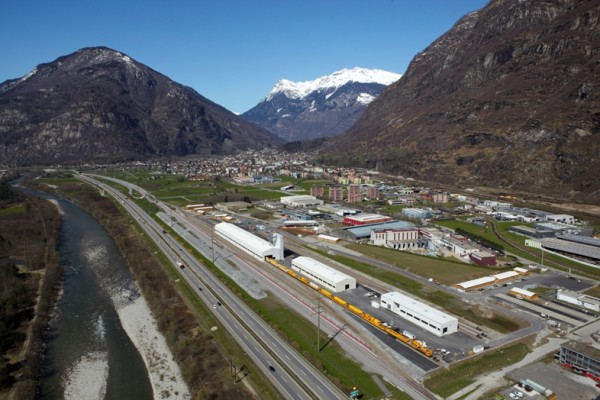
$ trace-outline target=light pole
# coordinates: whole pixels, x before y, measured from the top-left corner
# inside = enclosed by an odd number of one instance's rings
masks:
[[[320,352],[320,316],[322,312],[321,308],[323,307],[319,304],[315,307],[316,311],[315,314],[317,314],[317,321],[318,319],[317,328],[317,351]],[[320,304],[320,298],[320,297],[317,298],[317,299]]]

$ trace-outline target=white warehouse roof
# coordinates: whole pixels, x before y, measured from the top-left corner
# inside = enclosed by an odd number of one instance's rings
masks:
[[[404,307],[420,314],[420,315],[428,318],[440,325],[445,324],[451,321],[457,321],[457,318],[414,299],[397,292],[390,292],[381,295],[381,297],[388,301],[392,301],[400,304]]]
[[[491,276],[486,276],[488,277],[484,277],[464,282],[458,284],[456,285],[466,289],[474,287],[481,285],[491,284],[495,282],[496,280],[497,279]]]
[[[214,227],[217,232],[229,237],[236,237],[240,241],[245,243],[260,253],[267,253],[273,249],[273,246],[268,242],[233,224],[225,222],[221,222]]]
[[[339,283],[349,279],[354,280],[355,279],[345,274],[330,267],[329,266],[309,257],[300,256],[292,260],[293,264],[305,270],[310,272],[315,275],[319,276],[333,284]]]
[[[519,277],[520,275],[518,272],[514,271],[507,271],[505,272],[504,272],[493,275],[493,277],[497,279],[497,280],[501,280]]]
[[[536,293],[517,287],[513,287],[512,289],[511,287],[511,292],[522,295],[528,297],[532,297],[536,296]]]

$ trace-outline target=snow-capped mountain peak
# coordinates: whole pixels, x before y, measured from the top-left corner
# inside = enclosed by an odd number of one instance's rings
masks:
[[[343,69],[311,81],[295,82],[282,78],[273,88],[256,106],[242,114],[242,118],[259,125],[287,141],[304,140],[338,135],[351,126],[373,100],[391,84],[400,78],[399,74],[376,69],[355,68]]]
[[[402,75],[391,72],[377,69],[369,69],[357,67],[350,69],[343,69],[328,75],[320,77],[314,80],[301,82],[295,82],[285,79],[279,80],[263,101],[270,101],[274,95],[281,93],[291,99],[297,99],[302,98],[315,91],[322,89],[338,88],[349,82],[370,83],[378,83],[386,86],[394,82],[399,79]]]

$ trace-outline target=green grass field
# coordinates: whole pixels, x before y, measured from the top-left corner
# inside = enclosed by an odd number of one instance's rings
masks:
[[[25,206],[15,206],[17,207],[12,207],[0,209],[0,215],[4,216],[11,215],[23,214],[27,211]]]
[[[504,271],[509,269],[487,268],[465,263],[415,254],[377,246],[358,244],[352,244],[347,246],[349,248],[367,256],[390,264],[424,277],[432,279],[446,285],[450,285]]]

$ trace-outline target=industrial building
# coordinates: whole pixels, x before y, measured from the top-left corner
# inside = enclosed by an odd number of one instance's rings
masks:
[[[587,295],[569,291],[565,290],[557,290],[557,300],[563,301],[572,304],[588,309],[598,312],[600,312],[600,299]]]
[[[471,291],[478,290],[485,287],[489,286],[495,283],[496,279],[492,276],[488,276],[456,284],[455,287],[460,291]]]
[[[512,287],[509,294],[513,295],[518,298],[522,298],[528,300],[535,300],[539,298],[538,294],[521,288],[516,287]]]
[[[252,207],[252,204],[247,202],[239,201],[231,201],[233,202],[217,203],[214,208],[220,211],[235,212],[243,211],[247,210]]]
[[[597,348],[580,342],[573,341],[562,344],[560,349],[559,362],[564,365],[580,373],[590,377],[596,381],[600,381],[600,350]]]
[[[597,262],[600,261],[600,247],[596,245],[592,238],[588,238],[588,240],[575,241],[571,238],[575,235],[564,235],[570,238],[572,240],[566,240],[561,238],[548,238],[540,240],[543,248],[562,254],[573,257],[587,259],[593,262]]]
[[[274,233],[272,243],[260,238],[241,228],[231,223],[223,222],[215,225],[214,230],[215,233],[259,260],[264,261],[265,257],[271,257],[278,261],[284,259],[284,251],[283,238],[280,234]]]
[[[491,266],[496,265],[497,262],[495,254],[487,252],[481,250],[477,250],[469,255],[470,260],[474,263],[481,266]]]
[[[311,207],[321,205],[325,202],[324,201],[316,198],[315,196],[305,195],[297,195],[293,196],[281,197],[281,203],[288,206],[295,207]]]
[[[309,257],[300,256],[292,260],[292,269],[311,280],[313,282],[329,291],[339,292],[356,288],[356,281],[355,279],[320,262]]]
[[[358,241],[370,239],[372,231],[376,229],[401,229],[414,226],[410,223],[405,221],[393,221],[376,224],[354,226],[342,229],[335,231],[335,235],[345,240],[350,241]]]
[[[391,217],[377,214],[359,214],[361,215],[348,216],[344,217],[343,224],[352,226],[378,223],[391,221],[392,219]]]
[[[493,284],[502,284],[509,281],[516,279],[524,274],[514,270],[511,271],[507,271],[496,274],[490,276],[479,278],[454,285],[459,291],[471,291],[478,290],[484,288]]]
[[[575,217],[570,215],[562,214],[550,214],[545,217],[547,221],[564,223],[565,224],[575,224]]]
[[[392,229],[376,229],[372,230],[370,240],[374,244],[372,245],[381,246],[401,250],[407,250],[419,247],[418,246],[419,240],[419,229],[415,227],[406,227],[408,228]]]
[[[381,295],[381,307],[385,308],[416,325],[438,336],[444,336],[458,331],[458,319],[448,314],[402,294],[397,292],[389,292]]]
[[[509,231],[522,235],[534,238],[544,238],[553,237],[557,234],[554,231],[545,229],[531,228],[532,227],[517,225],[519,226],[513,226],[509,227]]]
[[[405,208],[402,210],[402,214],[409,218],[416,219],[426,219],[431,218],[431,213],[429,210],[417,208]]]
[[[481,249],[475,245],[465,237],[460,235],[449,235],[442,238],[441,243],[453,253],[460,257],[467,257],[471,254],[476,252]]]

